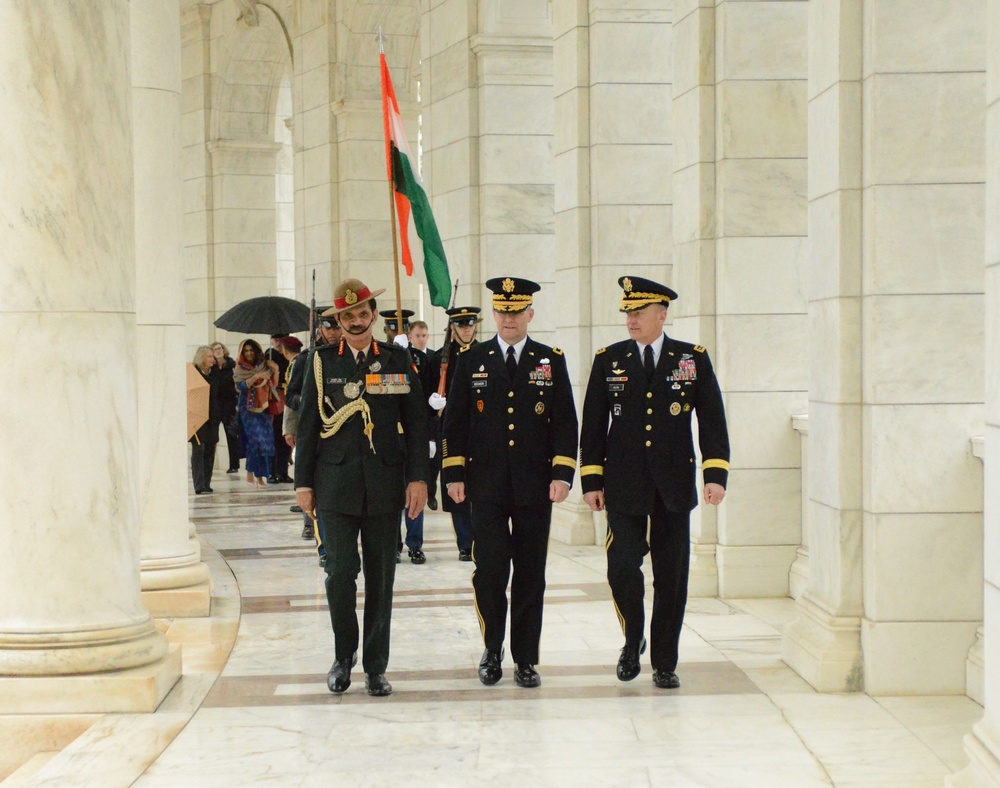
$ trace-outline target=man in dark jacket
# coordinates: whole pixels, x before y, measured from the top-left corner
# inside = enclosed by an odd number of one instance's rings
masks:
[[[585,500],[594,511],[608,510],[607,554],[609,583],[625,640],[616,669],[619,680],[630,681],[640,673],[639,656],[645,651],[642,561],[650,552],[654,579],[654,597],[650,631],[653,682],[665,690],[681,686],[676,672],[679,640],[686,602],[690,546],[690,512],[697,504],[691,416],[697,413],[706,503],[717,505],[724,499],[729,467],[729,441],[721,393],[706,348],[669,338],[663,330],[668,304],[678,296],[672,289],[640,277],[621,277],[618,284],[624,289],[621,306],[631,338],[596,351],[585,400],[581,438],[581,482]]]
[[[469,499],[472,513],[475,603],[486,647],[478,670],[481,682],[490,686],[501,679],[507,612],[506,589],[513,565],[511,592],[511,651],[515,666],[515,682],[522,687],[538,687],[541,682],[538,671],[547,548],[553,504],[566,500],[575,473],[578,423],[566,362],[561,350],[533,341],[526,333],[533,314],[532,297],[541,287],[530,280],[507,277],[488,280],[486,286],[493,291],[493,314],[498,333],[494,338],[461,352],[446,406],[442,455],[442,479],[448,494],[457,504]]]
[[[445,378],[445,393],[450,392],[457,364],[458,355],[461,351],[477,344],[476,336],[479,324],[482,320],[479,306],[465,306],[446,309],[449,319],[449,341],[436,353],[430,362],[432,392],[429,396],[429,406],[434,413],[430,418],[433,439],[437,441],[437,467],[441,462],[441,435],[443,424],[442,413],[448,398],[438,394],[441,378]],[[472,520],[470,504],[467,500],[457,503],[445,493],[442,499],[442,509],[451,515],[460,561],[472,561]],[[432,469],[430,494],[434,496],[437,484],[437,476]]]
[[[387,696],[393,689],[384,676],[389,656],[390,627],[399,511],[405,507],[413,518],[422,511],[427,499],[427,429],[424,397],[406,349],[372,340],[372,331],[379,317],[375,298],[385,290],[371,291],[363,282],[349,278],[334,289],[334,305],[323,317],[336,315],[345,333],[339,345],[320,348],[313,355],[303,386],[295,468],[296,500],[306,513],[317,510],[328,555],[326,589],[335,641],[335,659],[326,679],[331,692],[340,693],[348,688],[360,638],[356,611],[357,577],[361,567],[356,545],[361,535],[365,580],[363,660],[368,695]]]

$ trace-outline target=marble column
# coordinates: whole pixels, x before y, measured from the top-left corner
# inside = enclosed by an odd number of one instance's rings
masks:
[[[96,0],[85,7],[50,3],[7,3],[0,5],[0,27],[6,35],[0,60],[0,96],[10,111],[0,127],[0,143],[9,156],[0,203],[6,255],[0,270],[0,327],[13,346],[34,348],[26,373],[18,377],[18,405],[0,411],[0,431],[7,446],[0,463],[5,479],[23,478],[27,468],[31,481],[9,486],[0,502],[0,571],[6,591],[0,596],[0,712],[151,711],[180,677],[180,653],[158,632],[140,597],[135,276],[129,3],[124,0]]]
[[[179,7],[177,0],[134,0],[131,4],[133,154],[135,177],[135,223],[137,372],[139,503],[141,539],[141,582],[143,603],[156,617],[201,616],[209,614],[211,594],[208,568],[200,561],[200,546],[188,518],[186,476],[187,454],[182,437],[186,416],[185,364],[191,361],[185,352],[184,272],[181,261],[180,88],[180,48]]]
[[[985,262],[986,266],[985,301],[985,364],[986,414],[984,476],[984,567],[983,590],[984,613],[983,630],[985,677],[985,710],[983,718],[965,739],[965,750],[970,762],[966,768],[948,781],[949,785],[964,788],[977,788],[984,785],[1000,785],[1000,666],[996,655],[1000,645],[1000,225],[992,221],[985,223]],[[985,209],[987,217],[996,217],[1000,212],[1000,0],[986,0],[985,21],[977,19],[986,34],[987,75],[985,96],[986,116],[985,163],[986,176]]]
[[[809,304],[811,370],[810,374],[809,429],[810,449],[803,542],[810,545],[809,581],[797,598],[797,617],[785,630],[782,652],[785,661],[816,688],[825,691],[860,690],[864,687],[860,646],[862,517],[861,436],[861,359],[857,349],[861,340],[861,132],[862,0],[817,0],[809,5],[809,234],[811,238]]]
[[[673,285],[681,297],[673,307],[671,333],[694,339],[714,351],[716,347],[716,83],[715,0],[691,0],[675,4],[673,26],[673,90],[670,119],[673,126]],[[692,514],[689,595],[713,597],[720,593],[716,556],[719,509],[700,505]]]
[[[555,280],[560,294],[556,315],[559,346],[565,349],[576,401],[581,408],[597,341],[592,324],[591,186],[590,81],[590,14],[588,5],[568,0],[554,0],[552,4],[554,113],[553,145],[554,159],[554,206]],[[593,513],[583,501],[578,483],[566,501],[554,511],[553,531],[559,530],[558,539],[567,542],[604,544],[607,525],[606,513]]]

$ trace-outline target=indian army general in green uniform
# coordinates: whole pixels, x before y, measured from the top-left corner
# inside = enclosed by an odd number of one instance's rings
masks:
[[[629,682],[640,673],[639,656],[645,651],[642,558],[650,552],[654,582],[654,595],[650,634],[653,680],[658,688],[677,688],[678,643],[686,604],[690,545],[690,512],[697,504],[691,415],[697,414],[706,503],[717,505],[724,497],[729,468],[729,441],[721,393],[706,348],[669,338],[663,331],[668,305],[678,294],[663,285],[637,277],[621,277],[618,284],[624,289],[621,306],[631,338],[596,351],[585,400],[581,438],[581,482],[585,500],[595,512],[607,508],[608,526],[607,542],[608,578],[625,641],[617,668],[618,679]]]
[[[488,280],[486,284],[493,292],[493,311],[498,336],[460,352],[445,411],[442,453],[442,478],[450,497],[460,504],[466,497],[471,503],[475,602],[486,647],[478,670],[481,683],[492,685],[501,679],[507,612],[506,588],[513,568],[510,596],[511,620],[511,652],[515,665],[515,682],[522,687],[538,687],[541,681],[537,671],[545,584],[546,555],[553,504],[565,500],[575,473],[578,423],[566,362],[561,350],[541,344],[527,336],[527,327],[533,315],[532,294],[541,288],[532,281],[507,277]]]
[[[399,511],[406,508],[413,518],[422,511],[427,498],[428,446],[425,400],[406,348],[372,340],[372,329],[379,317],[374,298],[384,290],[372,291],[358,279],[348,279],[334,290],[334,306],[323,316],[337,315],[345,336],[338,344],[316,349],[304,381],[295,466],[295,486],[299,505],[307,512],[317,510],[328,557],[326,587],[335,642],[335,660],[328,675],[328,688],[337,694],[349,688],[351,667],[356,663],[359,635],[356,610],[357,576],[361,566],[356,543],[360,532],[364,563],[365,589],[362,662],[369,695],[387,695],[393,690],[384,675],[389,657],[390,628]]]

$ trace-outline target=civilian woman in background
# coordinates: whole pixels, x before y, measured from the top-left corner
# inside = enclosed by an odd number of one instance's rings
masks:
[[[231,358],[225,345],[220,342],[215,342],[211,347],[215,359],[216,373],[220,378],[219,392],[220,396],[222,425],[226,435],[229,457],[229,461],[227,473],[238,473],[241,454],[239,417],[237,411],[237,401],[238,397],[233,377],[233,370],[237,363]]]
[[[270,472],[271,461],[275,454],[272,418],[268,413],[269,397],[272,388],[277,385],[277,365],[266,361],[261,347],[255,340],[247,339],[242,342],[233,376],[238,394],[237,407],[242,428],[246,458],[247,484],[260,488],[264,487]]]
[[[211,348],[202,345],[195,352],[193,365],[210,386],[208,419],[195,433],[190,440],[192,446],[191,457],[192,480],[196,494],[212,493],[211,482],[221,417],[221,409],[220,386],[222,379],[215,367],[215,361]]]

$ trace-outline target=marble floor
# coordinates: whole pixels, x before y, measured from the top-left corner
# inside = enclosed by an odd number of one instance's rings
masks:
[[[794,613],[789,599],[691,599],[681,644],[680,691],[658,691],[651,683],[648,660],[637,680],[624,685],[613,676],[621,638],[604,576],[603,549],[593,546],[550,545],[539,690],[516,688],[508,656],[500,684],[484,688],[475,677],[482,646],[471,594],[471,564],[459,562],[447,515],[429,513],[426,522],[426,565],[398,565],[389,678],[396,690],[389,698],[368,698],[360,669],[349,692],[335,697],[324,686],[333,651],[322,576],[312,545],[300,539],[301,516],[290,513],[290,487],[253,491],[235,477],[216,474],[215,495],[191,498],[191,510],[213,578],[212,617],[159,621],[168,638],[183,647],[184,676],[155,714],[0,716],[0,778],[4,787],[23,786],[239,786],[403,785],[740,786],[937,786],[966,763],[961,741],[983,710],[967,697],[878,697],[816,693],[780,660],[780,629]]]

